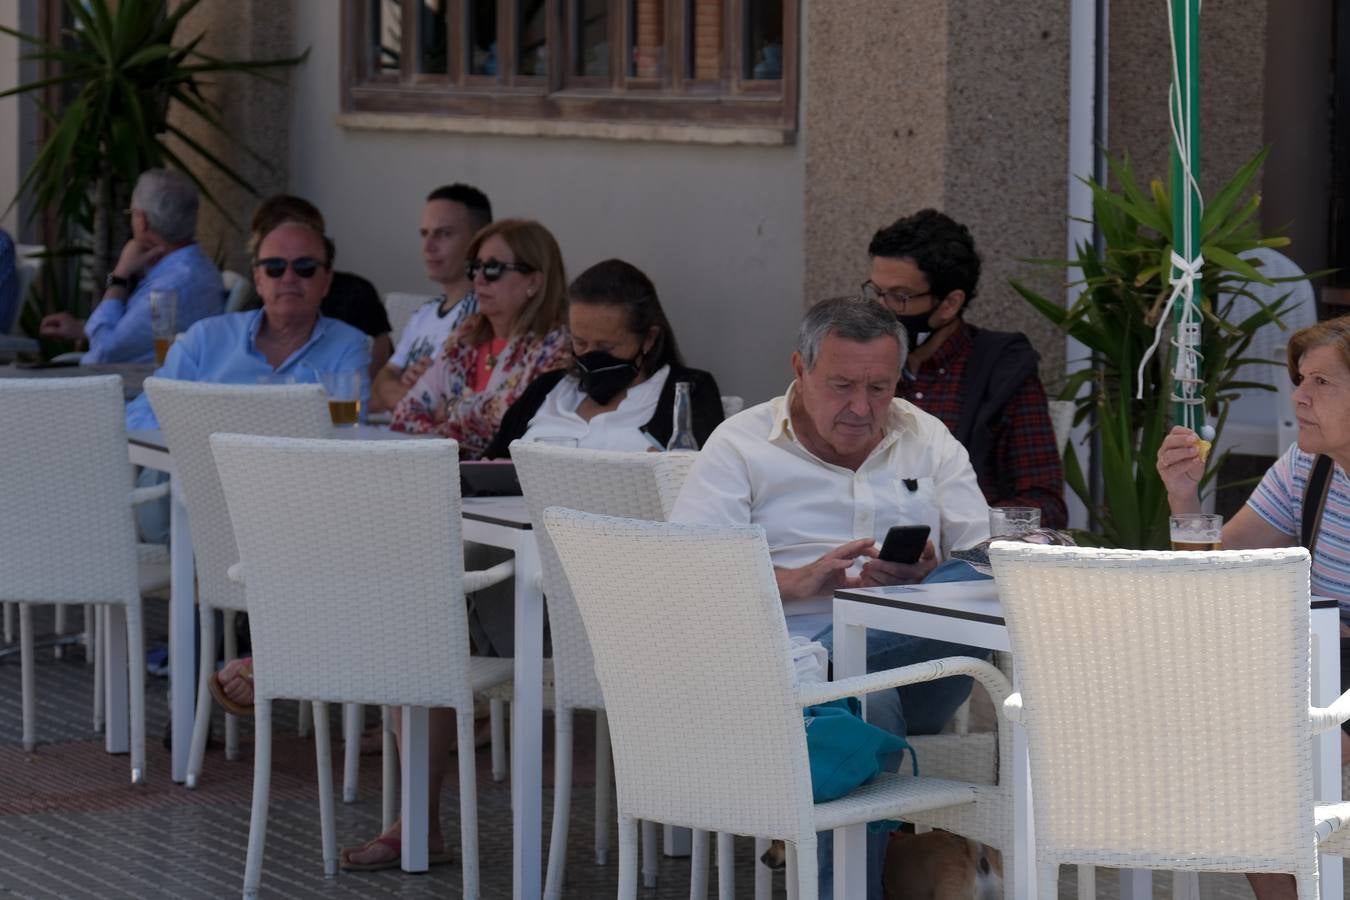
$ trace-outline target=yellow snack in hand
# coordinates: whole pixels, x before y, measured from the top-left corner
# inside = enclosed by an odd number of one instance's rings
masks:
[[[1212,446],[1212,442],[1204,439],[1197,439],[1195,446],[1199,454],[1199,457],[1202,463],[1206,462]]]

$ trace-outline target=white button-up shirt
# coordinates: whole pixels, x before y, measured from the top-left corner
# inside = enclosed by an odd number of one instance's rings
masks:
[[[880,544],[890,526],[926,523],[941,560],[953,549],[965,549],[988,539],[988,508],[965,450],[940,420],[899,398],[892,400],[885,435],[857,471],[825,462],[804,447],[793,431],[788,409],[793,387],[785,395],[747,410],[722,423],[711,436],[691,468],[671,515],[672,521],[690,524],[755,524],[763,526],[774,566],[800,568],[850,540],[869,537]],[[830,597],[826,595],[805,601],[784,601],[788,616],[828,612]],[[849,572],[855,575],[861,567],[861,560]]]
[[[550,392],[536,414],[530,421],[522,440],[529,441],[547,437],[576,439],[580,448],[642,452],[655,447],[641,430],[653,417],[670,370],[669,366],[663,366],[648,379],[630,388],[616,409],[597,414],[587,422],[576,411],[587,396],[579,389],[579,381],[575,376],[568,374]]]

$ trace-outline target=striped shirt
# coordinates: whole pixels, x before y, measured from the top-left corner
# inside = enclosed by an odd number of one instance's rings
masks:
[[[1350,479],[1344,469],[1335,465],[1325,505],[1312,563],[1311,585],[1313,594],[1332,597],[1339,601],[1342,620],[1350,620]],[[1298,540],[1301,532],[1304,495],[1315,457],[1292,445],[1267,472],[1247,503],[1255,512],[1276,529]]]

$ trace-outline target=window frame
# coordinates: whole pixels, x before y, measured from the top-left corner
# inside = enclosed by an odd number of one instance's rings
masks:
[[[693,0],[666,0],[663,47],[667,63],[658,78],[630,76],[634,0],[609,0],[609,77],[570,75],[580,0],[545,0],[547,75],[518,75],[517,16],[521,0],[497,0],[498,75],[472,75],[466,70],[471,45],[465,27],[468,0],[446,0],[447,38],[447,75],[417,73],[419,10],[423,0],[400,0],[403,22],[413,26],[402,28],[399,75],[372,71],[370,31],[372,0],[342,0],[340,70],[342,109],[348,113],[422,114],[446,117],[705,125],[776,129],[790,137],[797,129],[799,20],[803,0],[784,0],[782,78],[762,81],[743,78],[745,0],[723,0],[720,57],[721,77],[715,81],[692,79],[684,74]]]

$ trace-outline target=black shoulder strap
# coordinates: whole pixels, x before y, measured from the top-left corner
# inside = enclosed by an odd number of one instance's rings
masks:
[[[1311,552],[1315,544],[1325,502],[1332,481],[1333,461],[1330,456],[1319,454],[1315,460],[1307,484],[1303,501],[1301,532],[1301,545]]]

